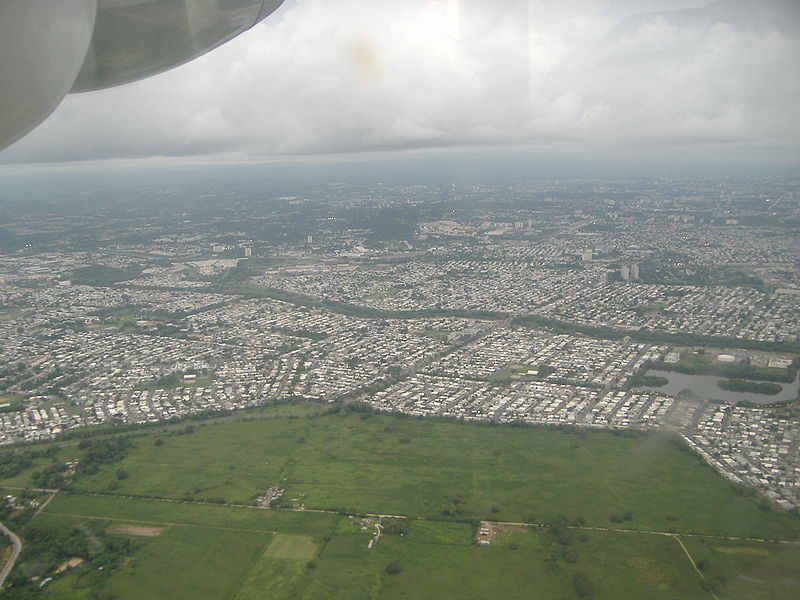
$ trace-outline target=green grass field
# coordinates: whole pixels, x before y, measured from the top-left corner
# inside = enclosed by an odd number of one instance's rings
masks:
[[[107,580],[104,589],[120,599],[157,597],[167,600],[194,597],[246,600],[257,598],[467,598],[530,598],[532,589],[542,598],[573,598],[572,577],[579,572],[585,573],[594,586],[597,598],[683,600],[709,597],[678,544],[671,537],[634,533],[572,531],[571,560],[563,559],[564,549],[545,528],[521,528],[498,535],[491,547],[482,548],[474,545],[474,527],[465,523],[412,521],[404,535],[383,535],[373,549],[367,548],[373,529],[363,530],[358,519],[310,513],[290,513],[291,520],[286,520],[286,512],[112,498],[100,498],[86,506],[75,496],[59,496],[41,517],[37,527],[74,526],[94,519],[107,528],[110,514],[122,522],[164,527],[158,536],[137,538],[140,546],[131,559]],[[80,568],[49,588],[47,598],[82,597]],[[385,571],[388,563],[401,564],[401,573],[390,575]],[[308,531],[304,534],[287,533],[282,529]],[[144,512],[151,516],[147,521],[137,519]],[[308,568],[312,558],[316,568]]]
[[[92,520],[107,528],[114,521],[164,527],[158,536],[137,538],[140,546],[135,555],[106,582],[106,589],[118,598],[267,598],[447,598],[456,592],[460,598],[528,598],[533,586],[546,598],[570,597],[570,580],[575,572],[585,572],[593,581],[599,597],[628,598],[697,598],[703,589],[677,544],[668,537],[621,533],[589,532],[584,541],[575,541],[575,562],[558,561],[555,570],[548,570],[547,558],[563,551],[551,534],[540,528],[528,528],[502,534],[490,548],[478,548],[473,541],[474,529],[470,524],[412,521],[405,536],[383,535],[373,550],[367,548],[372,529],[362,530],[358,519],[315,513],[299,513],[97,497],[81,503],[81,496],[59,495],[40,518],[37,527],[74,526]],[[81,588],[78,571],[69,575],[69,584],[54,585],[49,595],[59,598],[68,586],[74,593]],[[400,574],[389,575],[384,570],[391,561],[403,565]],[[314,558],[319,566],[310,570],[307,563]],[[296,534],[293,529],[316,533]]]
[[[297,498],[308,508],[442,518],[446,510],[452,518],[550,522],[562,514],[571,519],[581,517],[589,524],[609,527],[611,513],[632,513],[634,518],[620,527],[773,538],[794,537],[800,530],[800,523],[777,513],[760,511],[755,498],[734,496],[728,483],[694,455],[679,450],[662,436],[632,439],[605,432],[568,432],[498,426],[483,426],[379,416],[364,420],[355,415],[224,423],[196,428],[192,435],[163,437],[164,445],[156,446],[152,436],[137,438],[137,447],[120,465],[131,477],[117,483],[115,467],[76,482],[79,489],[102,492],[117,484],[114,493],[175,498],[215,498],[244,505],[272,484],[287,488],[285,499]]]
[[[59,494],[36,520],[35,528],[73,528],[89,523],[120,536],[125,536],[118,524],[128,529],[142,528],[160,533],[151,536],[130,535],[139,547],[130,559],[105,582],[105,589],[119,599],[157,598],[166,600],[192,598],[238,598],[261,597],[265,586],[273,584],[276,590],[282,589],[280,582],[302,574],[308,561],[315,556],[317,548],[342,517],[328,514],[265,510],[112,497]],[[67,588],[74,594],[89,593],[90,587],[81,569],[75,569],[47,594],[51,597],[61,597]]]
[[[34,528],[87,531],[99,528],[114,537],[134,539],[136,548],[122,564],[101,579],[86,564],[67,571],[44,588],[48,598],[90,598],[94,588],[124,600],[138,598],[302,599],[343,598],[409,599],[436,598],[577,598],[575,577],[590,581],[594,598],[687,600],[720,598],[795,599],[800,581],[800,545],[722,539],[726,536],[797,540],[800,521],[789,515],[759,508],[758,497],[737,494],[726,481],[697,458],[662,436],[635,438],[604,432],[561,431],[342,413],[322,416],[234,421],[194,427],[194,434],[153,433],[132,438],[136,445],[123,460],[77,480],[73,492],[61,492],[31,523]],[[477,547],[475,537],[478,520],[553,523],[561,514],[572,527],[560,538],[546,527],[508,527],[487,547]],[[245,505],[272,484],[286,488],[284,502],[305,505],[306,511],[268,510],[203,502],[207,497]],[[376,519],[366,513],[405,515],[403,534],[387,531],[370,550]],[[677,531],[702,570],[702,580],[671,532]],[[33,471],[50,462],[43,460],[11,480],[23,486]],[[57,461],[81,455],[77,446],[61,448]],[[138,526],[159,535],[132,534]],[[121,467],[130,475],[122,481],[115,476]],[[398,572],[386,572],[390,563],[400,567]]]
[[[310,536],[286,534],[278,533],[269,545],[264,554],[266,558],[281,559],[304,560],[307,561],[313,559],[316,553],[316,545]]]
[[[308,562],[315,558],[317,551],[317,545],[311,536],[277,533],[258,560],[253,566],[235,596],[236,600],[254,600],[265,597],[265,592],[271,597],[288,598],[301,582],[306,571]]]
[[[251,508],[228,507],[109,496],[90,496],[60,493],[47,507],[42,516],[55,517],[84,518],[172,527],[201,527],[212,529],[255,532],[265,534],[272,534],[279,532],[305,535],[310,527],[315,530],[325,530],[332,527],[331,515],[323,513],[304,513],[289,511],[270,511]]]
[[[800,598],[800,546],[793,544],[762,544],[737,541],[698,539],[684,540],[696,561],[700,564],[707,579],[720,581],[725,598],[740,600],[768,600],[776,598]]]

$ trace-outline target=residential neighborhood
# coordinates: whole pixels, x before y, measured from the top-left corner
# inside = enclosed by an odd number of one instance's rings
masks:
[[[378,190],[344,185],[308,190],[306,197],[281,196],[259,203],[242,190],[235,203],[223,202],[207,213],[179,202],[180,221],[158,220],[147,212],[164,210],[155,203],[134,218],[111,207],[99,225],[59,211],[49,217],[50,236],[38,235],[42,215],[6,208],[10,238],[0,268],[0,445],[47,440],[81,427],[148,424],[246,410],[284,402],[365,402],[376,410],[413,416],[527,425],[675,432],[729,480],[757,487],[780,508],[800,507],[800,426],[796,414],[800,289],[796,230],[763,224],[774,218],[788,224],[798,217],[797,199],[781,181],[767,181],[741,198],[741,189],[714,189],[701,181],[669,185],[630,181],[625,188],[609,183],[576,181],[449,189],[446,206],[436,199],[444,192],[436,187],[385,186]],[[769,379],[776,396],[716,388],[714,374]],[[692,377],[708,380],[701,394]]]

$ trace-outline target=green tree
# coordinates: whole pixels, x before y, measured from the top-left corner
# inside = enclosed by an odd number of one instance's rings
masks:
[[[594,587],[587,575],[582,572],[578,572],[573,577],[572,581],[573,587],[579,598],[590,598],[594,593]]]

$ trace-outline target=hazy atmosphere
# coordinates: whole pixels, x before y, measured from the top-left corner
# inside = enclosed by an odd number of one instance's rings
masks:
[[[5,600],[372,600],[428,599],[799,600],[800,570],[800,0],[0,0],[0,281],[0,596]],[[175,65],[232,36],[236,38],[175,69],[130,84],[107,88]],[[101,89],[68,96],[52,111],[68,89]]]
[[[70,96],[38,129],[0,154],[0,162],[10,163],[174,156],[224,156],[230,159],[284,155],[330,154],[438,147],[508,146],[624,157],[646,154],[721,159],[796,162],[800,137],[800,75],[796,67],[800,51],[800,9],[795,1],[584,0],[565,3],[542,0],[412,0],[404,2],[345,0],[288,0],[274,15],[233,41],[185,66],[143,81],[103,91]]]

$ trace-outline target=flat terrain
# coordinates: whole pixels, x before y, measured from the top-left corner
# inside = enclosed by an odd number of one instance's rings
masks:
[[[108,533],[149,537],[153,537],[161,534],[164,528],[162,527],[151,527],[138,525],[118,523],[114,523],[107,529]]]
[[[295,499],[307,508],[366,513],[396,514],[427,518],[484,519],[504,521],[552,522],[559,514],[597,526],[611,526],[610,516],[630,513],[633,518],[616,527],[784,539],[800,532],[800,522],[758,509],[755,499],[732,495],[730,485],[695,455],[680,450],[665,437],[628,438],[605,431],[557,430],[464,424],[383,416],[334,415],[321,417],[228,423],[196,427],[191,435],[161,436],[161,446],[150,436],[136,439],[137,448],[119,464],[130,476],[118,482],[115,467],[77,481],[80,490],[124,494],[249,504],[272,484],[286,488],[285,500]]]
[[[194,427],[192,433],[158,433],[132,437],[135,446],[124,459],[76,480],[73,491],[59,493],[29,525],[34,530],[69,530],[90,538],[93,530],[133,543],[133,552],[100,583],[85,563],[68,570],[45,587],[45,598],[88,598],[97,586],[121,600],[151,597],[170,599],[194,597],[246,600],[257,598],[529,598],[533,589],[541,598],[577,598],[576,577],[589,581],[595,598],[687,600],[721,598],[796,598],[800,577],[800,520],[759,505],[759,497],[740,493],[695,456],[665,436],[630,437],[606,432],[463,424],[440,421],[345,413],[322,416],[235,421]],[[273,484],[286,488],[281,509],[271,510],[244,506]],[[489,547],[478,547],[474,541],[480,520],[528,523],[502,526]],[[10,480],[23,486],[43,461]],[[57,460],[80,456],[80,448],[61,447]],[[375,542],[378,521],[384,529]]]
[[[575,563],[558,562],[554,571],[545,560],[562,552],[558,542],[543,528],[530,528],[499,535],[492,547],[480,548],[473,543],[473,528],[470,524],[413,521],[404,535],[384,535],[371,551],[367,546],[373,530],[364,531],[357,520],[337,515],[295,513],[287,520],[284,512],[251,510],[226,507],[187,505],[167,505],[148,500],[131,501],[115,498],[99,498],[87,508],[77,496],[58,496],[36,527],[78,525],[92,519],[104,524],[109,513],[128,523],[145,511],[151,514],[150,526],[164,529],[159,536],[139,540],[140,546],[128,565],[118,570],[108,582],[108,590],[120,599],[150,597],[177,599],[191,597],[248,599],[253,598],[447,598],[457,591],[460,598],[529,598],[530,589],[539,589],[545,598],[571,597],[571,576],[584,571],[594,583],[599,597],[691,599],[704,596],[699,581],[678,545],[670,537],[593,532],[577,543]],[[390,576],[385,569],[390,562],[402,564],[402,572]],[[72,588],[80,587],[80,575],[76,570],[67,577]],[[60,597],[62,585],[52,587],[50,597]],[[316,560],[316,568],[308,569],[310,560]],[[299,528],[309,534],[288,533]]]

